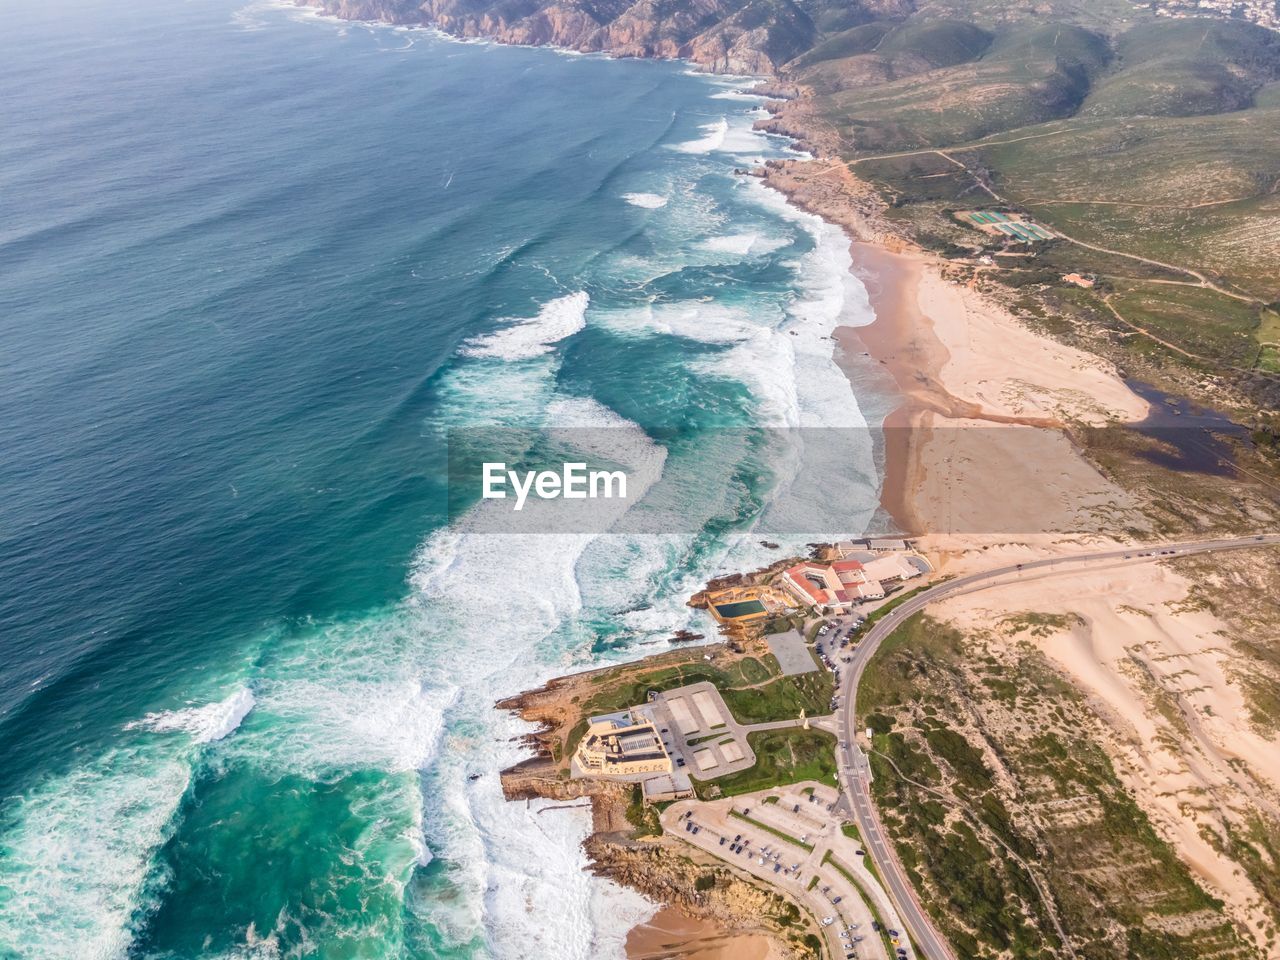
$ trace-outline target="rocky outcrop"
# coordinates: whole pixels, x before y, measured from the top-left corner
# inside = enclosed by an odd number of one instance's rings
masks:
[[[401,24],[430,25],[461,38],[487,38],[518,45],[549,45],[586,52],[608,52],[615,55],[666,59],[685,58],[713,72],[770,75],[812,46],[818,32],[809,14],[794,0],[690,0],[675,5],[661,0],[558,0],[505,0],[491,3],[458,0],[296,0],[342,18]]]
[[[585,842],[585,848],[592,862],[592,872],[639,891],[656,901],[675,906],[687,914],[707,920],[729,933],[765,933],[775,941],[778,957],[812,956],[801,939],[806,930],[797,908],[782,897],[753,883],[729,869],[712,863],[695,862],[686,851],[667,843],[635,843],[597,832]]]
[[[792,204],[841,227],[852,240],[868,241],[899,247],[901,240],[887,230],[883,217],[884,203],[872,187],[852,174],[847,165],[840,161],[820,160],[804,162],[789,161],[772,161],[764,167],[763,178],[766,183],[786,195]]]

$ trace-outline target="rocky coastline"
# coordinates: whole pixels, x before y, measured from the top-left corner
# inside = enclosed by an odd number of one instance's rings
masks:
[[[521,739],[535,754],[501,773],[502,793],[509,802],[552,801],[545,809],[586,799],[590,805],[592,828],[583,845],[592,874],[635,890],[668,910],[702,922],[704,930],[696,942],[697,956],[737,957],[742,947],[766,944],[769,960],[806,956],[803,940],[806,927],[797,907],[781,896],[679,840],[660,833],[651,809],[639,807],[632,784],[568,778],[564,761],[583,704],[594,687],[593,678],[620,668],[611,667],[550,680],[544,685],[498,702],[496,708],[511,711],[536,729]],[[712,656],[713,661],[733,656],[726,643],[699,647],[696,655],[686,648],[657,654],[620,669],[648,670]]]
[[[853,242],[873,242],[892,250],[910,250],[910,242],[889,230],[880,215],[885,206],[870,185],[860,181],[838,157],[838,136],[807,110],[809,91],[778,76],[779,68],[813,38],[807,36],[789,43],[778,37],[777,23],[748,28],[741,16],[730,16],[713,27],[681,40],[693,27],[675,22],[657,6],[638,5],[605,25],[579,7],[549,7],[518,19],[464,9],[458,0],[430,0],[418,6],[394,0],[294,0],[337,18],[400,25],[429,26],[460,39],[487,39],[506,44],[544,46],[623,57],[687,60],[707,72],[764,77],[751,90],[764,97],[768,114],[755,128],[792,139],[796,149],[814,158],[778,161],[748,172],[787,197],[793,205],[841,227]],[[730,958],[740,955],[734,944],[765,941],[769,960],[811,956],[811,947],[804,942],[806,923],[797,905],[697,850],[637,823],[631,785],[567,778],[564,761],[586,692],[580,686],[601,670],[556,679],[495,704],[534,727],[519,740],[533,755],[500,774],[504,796],[509,802],[552,801],[558,803],[588,800],[593,826],[583,845],[593,874],[633,889],[655,902],[712,925],[719,935],[698,947],[697,956]],[[640,660],[647,669],[690,656],[689,645]],[[764,570],[728,577],[707,585],[708,590],[755,581],[775,568],[777,563]],[[713,659],[728,653],[737,638],[699,648]],[[908,4],[895,0],[874,3],[889,14]],[[690,599],[690,606],[705,607],[705,590]]]

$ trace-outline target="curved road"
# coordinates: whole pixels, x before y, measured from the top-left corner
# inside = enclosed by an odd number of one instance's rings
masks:
[[[844,669],[841,687],[841,705],[837,715],[838,738],[837,757],[843,809],[854,817],[864,842],[915,943],[928,960],[955,960],[955,953],[932,925],[884,835],[869,794],[870,770],[867,757],[857,745],[856,694],[862,673],[879,646],[898,626],[931,603],[1013,581],[1032,571],[1050,574],[1068,571],[1075,567],[1110,562],[1149,562],[1173,555],[1180,556],[1251,547],[1280,544],[1280,533],[1245,537],[1138,546],[1038,560],[968,575],[939,583],[906,600],[875,623],[854,648],[851,661]]]

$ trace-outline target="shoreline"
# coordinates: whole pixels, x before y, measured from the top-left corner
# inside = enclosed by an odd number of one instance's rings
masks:
[[[919,260],[864,241],[851,240],[852,272],[865,286],[876,319],[864,327],[840,327],[833,333],[846,354],[862,349],[884,365],[898,386],[899,402],[882,423],[884,467],[880,500],[883,508],[906,534],[917,536],[925,532],[910,493],[919,483],[911,435],[913,423],[923,408],[922,401],[912,393],[912,382],[920,376],[931,377],[941,359],[928,348],[942,346],[915,336],[928,322],[919,309],[916,296],[922,264]]]
[[[997,304],[974,292],[951,290],[939,262],[890,229],[881,216],[883,201],[825,146],[822,130],[806,130],[801,117],[782,118],[769,102],[770,117],[756,122],[758,132],[785,136],[813,158],[773,161],[756,174],[792,206],[840,228],[849,244],[852,274],[865,285],[875,319],[863,327],[837,326],[828,332],[837,345],[833,359],[852,382],[852,361],[865,352],[884,367],[897,387],[896,404],[881,423],[884,453],[879,504],[906,535],[949,533],[928,538],[962,564],[977,544],[971,530],[956,530],[954,497],[978,499],[974,492],[1002,491],[1033,521],[1037,521],[1039,478],[1006,477],[1002,473],[1027,455],[1015,442],[987,463],[985,450],[954,458],[972,466],[969,476],[958,477],[952,467],[953,449],[939,450],[935,438],[939,422],[963,426],[998,426],[1040,435],[1036,453],[1050,466],[1043,472],[1070,474],[1053,492],[1060,500],[1080,499],[1086,506],[1117,497],[1101,477],[1072,446],[1062,429],[1065,419],[1142,419],[1148,408],[1106,363],[1031,332]],[[628,960],[676,957],[703,960],[784,956],[784,943],[768,931],[735,929],[682,889],[681,870],[652,875],[653,862],[641,867],[624,848],[611,859],[602,850],[621,819],[616,798],[592,796],[593,824],[584,845],[594,872],[637,890],[656,905],[653,915],[630,930],[625,941]],[[1102,393],[1103,417],[1094,416],[1078,398],[1068,398],[1076,372],[1093,368],[1095,393]],[[961,526],[1000,525],[1001,497],[994,517],[963,503]],[[497,29],[484,37],[497,43],[575,49],[548,39],[514,38]],[[1031,385],[1030,396],[1006,397],[1003,386],[1015,376]],[[555,783],[535,783],[536,769],[528,769],[530,794],[551,796]],[[346,19],[357,19],[325,2],[297,3]],[[685,61],[710,78],[728,72],[690,58]],[[434,25],[444,35],[463,42],[481,35]],[[777,75],[764,77],[757,90],[765,98]],[[1039,362],[1021,365],[1017,347]],[[629,56],[626,51],[599,50],[604,56]],[[536,755],[521,765],[537,768]]]
[[[865,353],[882,365],[897,387],[898,402],[881,423],[884,457],[880,503],[904,535],[945,539],[949,549],[971,549],[977,535],[1009,536],[1055,534],[1088,526],[1089,507],[1123,496],[1076,450],[1066,431],[1067,424],[1137,423],[1149,416],[1150,404],[1131,389],[1111,363],[1031,330],[997,302],[946,273],[946,264],[884,229],[868,196],[869,187],[851,174],[841,160],[821,159],[770,164],[764,172],[764,181],[798,207],[842,228],[849,240],[852,274],[864,285],[875,317],[868,325],[835,328],[836,360],[853,382],[858,372],[855,363]],[[1056,473],[1042,464],[1056,465],[1062,479],[1048,482],[1056,495],[1046,513],[1033,495]],[[1004,490],[1007,499],[994,502],[989,491]]]

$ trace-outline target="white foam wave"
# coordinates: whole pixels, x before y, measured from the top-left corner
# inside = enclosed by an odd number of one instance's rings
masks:
[[[726,117],[721,117],[719,120],[699,126],[704,135],[697,139],[674,145],[673,149],[686,153],[697,154],[707,154],[720,149],[724,142],[729,130],[729,125]]]
[[[198,743],[208,743],[220,740],[236,730],[246,715],[253,709],[255,702],[254,694],[248,688],[243,688],[221,701],[181,710],[150,713],[140,720],[127,723],[124,729],[129,730],[143,729],[158,732],[186,732]]]
[[[535,317],[526,319],[510,318],[511,325],[486,336],[471,339],[463,348],[463,355],[508,360],[520,360],[536,357],[550,352],[554,345],[584,328],[589,296],[584,292],[579,292],[554,299],[545,304]]]
[[[659,194],[639,192],[622,194],[622,198],[631,205],[647,209],[659,209],[667,205],[668,198]]]
[[[782,248],[790,242],[787,238],[762,236],[756,232],[712,237],[698,243],[700,247],[709,251],[740,256],[762,256]]]
[[[263,682],[260,710],[271,718],[273,742],[286,730],[291,744],[290,754],[273,759],[285,768],[306,775],[324,775],[330,771],[374,768],[393,773],[424,769],[436,755],[444,732],[444,715],[457,697],[457,688],[432,676],[377,676],[376,664],[363,663],[352,637],[363,635],[373,640],[402,629],[421,629],[418,618],[406,618],[398,612],[390,618],[401,622],[364,623],[346,627],[334,625],[325,635],[308,641],[333,662]],[[272,747],[270,742],[245,743],[243,751],[260,757]],[[342,660],[352,673],[368,672],[368,676],[343,676]]]
[[[746,233],[710,238],[699,244],[705,249],[717,252],[734,254],[744,256],[749,253],[758,240],[758,235],[754,233]]]
[[[758,103],[766,99],[764,96],[738,89],[730,89],[712,95],[711,99]]]
[[[190,781],[190,766],[181,757],[155,758],[137,748],[112,750],[97,761],[41,783],[24,796],[7,801],[2,815],[4,852],[0,902],[0,955],[48,960],[116,959],[127,956],[134,934],[135,918],[148,901],[147,876],[153,854],[171,834],[173,817]]]

